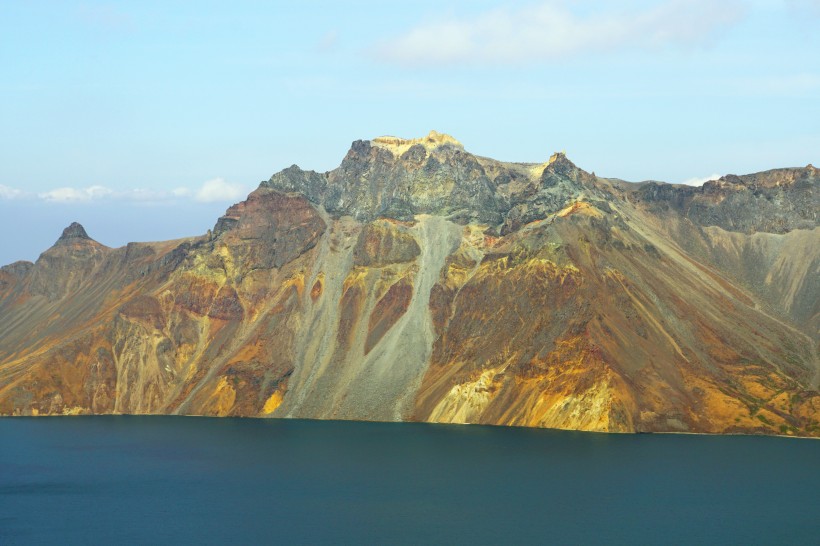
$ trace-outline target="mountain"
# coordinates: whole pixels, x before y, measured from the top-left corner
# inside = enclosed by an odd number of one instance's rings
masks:
[[[820,436],[820,206],[818,170],[811,166],[720,178],[698,187],[602,178],[578,168],[561,152],[542,163],[508,163],[473,155],[451,136],[432,132],[420,140],[384,137],[354,143],[338,168],[323,174],[293,166],[273,175],[242,202],[230,207],[207,234],[182,240],[107,248],[74,223],[35,263],[21,262],[0,268],[0,414],[154,413],[478,423],[603,431],[753,433]]]

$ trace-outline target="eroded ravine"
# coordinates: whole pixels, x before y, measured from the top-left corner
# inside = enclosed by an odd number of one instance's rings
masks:
[[[395,393],[392,415],[387,417],[393,420],[402,420],[411,412],[415,397],[428,366],[436,336],[429,305],[431,289],[438,280],[447,257],[458,248],[461,238],[461,228],[441,217],[421,215],[417,217],[418,222],[414,228],[422,250],[419,262],[419,271],[410,304],[406,313],[367,357],[365,368],[372,372],[374,378],[388,388],[392,386]]]
[[[297,348],[299,359],[282,407],[276,414],[297,417],[392,420],[401,420],[411,413],[416,393],[429,363],[435,336],[429,305],[430,293],[439,276],[447,258],[460,244],[461,228],[441,217],[420,215],[410,231],[418,241],[421,253],[416,262],[412,294],[406,311],[367,354],[364,348],[368,325],[367,317],[374,311],[374,287],[368,287],[363,308],[350,337],[352,342],[349,346],[340,345],[338,341],[341,302],[345,275],[351,270],[350,235],[338,245],[323,244],[313,276],[323,275],[323,294],[308,314],[304,334],[300,341],[305,346]],[[380,271],[372,271],[373,276],[382,276]]]
[[[352,220],[346,218],[329,224],[331,227],[320,242],[317,258],[309,279],[308,287],[320,286],[321,292],[314,303],[311,290],[305,290],[304,303],[306,310],[304,325],[297,338],[295,368],[282,404],[274,416],[293,417],[318,416],[324,395],[317,391],[317,384],[332,362],[337,347],[336,342],[338,331],[338,308],[343,292],[345,278],[352,267],[352,250],[356,240],[357,228]]]

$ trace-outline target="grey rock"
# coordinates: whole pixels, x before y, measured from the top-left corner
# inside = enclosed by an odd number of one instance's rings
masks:
[[[817,190],[820,179],[816,170],[810,165],[805,168],[778,169],[744,176],[727,175],[715,181],[708,181],[700,187],[693,187],[650,182],[643,185],[632,195],[633,200],[646,203],[657,214],[669,209],[675,210],[699,226],[717,226],[729,231],[749,233],[759,232],[784,233],[797,229],[812,229],[817,226],[818,214],[820,210],[820,195]]]
[[[386,139],[355,141],[339,167],[324,174],[301,170],[294,166],[275,174],[261,186],[281,191],[300,193],[335,216],[350,215],[360,221],[367,222],[379,217],[408,221],[418,214],[433,214],[446,216],[463,223],[474,221],[496,226],[505,225],[504,231],[514,230],[523,222],[545,217],[578,196],[584,184],[595,178],[579,169],[562,154],[556,154],[551,164],[540,173],[530,174],[529,165],[504,163],[475,156],[467,152],[450,137],[432,133],[427,138],[408,141],[393,139],[397,144],[385,144]],[[510,192],[511,181],[517,183],[516,190]]]
[[[70,241],[79,239],[86,240],[91,240],[87,233],[82,225],[77,222],[73,222],[67,227],[63,230],[62,234],[58,240],[58,242],[65,241]]]

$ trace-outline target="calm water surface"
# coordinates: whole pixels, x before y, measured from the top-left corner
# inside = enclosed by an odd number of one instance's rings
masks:
[[[251,544],[255,543],[494,544],[817,544],[820,539],[820,441],[758,437],[718,437],[658,435],[611,435],[504,428],[370,423],[120,416],[23,419],[0,419],[0,544],[153,544],[165,542]]]

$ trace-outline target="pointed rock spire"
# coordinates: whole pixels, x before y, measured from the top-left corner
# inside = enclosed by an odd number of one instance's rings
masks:
[[[564,151],[554,153],[550,158],[546,167],[554,172],[557,172],[562,174],[566,174],[578,168],[575,164],[567,158],[567,157]]]
[[[65,241],[70,241],[79,239],[84,240],[91,240],[87,233],[82,225],[77,222],[73,222],[67,227],[63,230],[62,234],[58,240],[58,242]]]

